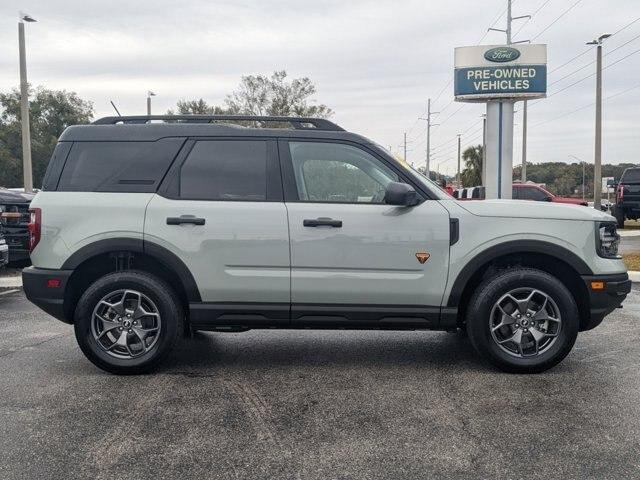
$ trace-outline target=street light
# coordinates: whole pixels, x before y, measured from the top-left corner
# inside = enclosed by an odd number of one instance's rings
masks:
[[[148,90],[147,95],[147,115],[151,115],[151,97],[157,95],[153,92]]]
[[[19,41],[19,56],[20,86],[21,96],[20,100],[21,118],[22,142],[23,170],[23,176],[24,188],[26,193],[32,193],[33,189],[32,168],[30,132],[29,111],[28,88],[26,65],[25,38],[24,23],[37,22],[34,18],[27,14],[19,11],[19,21],[18,25]]]
[[[573,158],[577,160],[582,163],[583,170],[582,181],[582,196],[583,202],[585,199],[585,190],[586,188],[585,183],[585,179],[586,175],[585,174],[585,170],[586,162],[574,155],[567,155],[571,158]]]
[[[596,101],[596,116],[595,139],[594,183],[594,208],[601,211],[602,185],[601,163],[602,147],[602,45],[603,41],[611,36],[611,34],[604,34],[594,40],[586,44],[597,46],[597,58]]]

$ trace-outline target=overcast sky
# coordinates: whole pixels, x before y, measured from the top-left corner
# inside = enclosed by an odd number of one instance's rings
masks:
[[[27,25],[29,83],[73,91],[94,103],[97,117],[114,114],[108,100],[114,100],[123,114],[144,114],[147,89],[157,93],[153,100],[154,113],[163,113],[181,98],[203,98],[216,105],[236,87],[242,74],[267,74],[284,68],[292,76],[309,76],[317,86],[316,99],[335,110],[334,120],[348,130],[363,134],[399,153],[404,131],[409,131],[409,160],[418,166],[425,162],[425,123],[415,119],[426,112],[426,98],[438,98],[433,109],[442,111],[432,137],[434,164],[451,159],[439,167],[453,174],[456,133],[465,132],[463,144],[480,143],[482,105],[452,103],[453,52],[455,46],[504,43],[504,34],[484,32],[506,7],[506,0],[409,1],[279,0],[125,0],[5,0],[0,6],[0,90],[5,91],[18,85],[17,13],[21,8],[39,21]],[[522,29],[514,40],[534,39],[549,46],[549,95],[595,72],[595,51],[590,51],[559,70],[554,70],[587,49],[585,42],[603,33],[614,33],[640,16],[640,0],[583,0],[549,28],[545,29],[577,0],[515,0],[513,16],[537,13]],[[593,157],[595,77],[590,78],[530,107],[529,161],[571,161],[570,154],[591,162]],[[603,161],[608,163],[637,162],[640,149],[640,53],[636,53],[605,70],[605,97],[628,91],[605,102]],[[640,19],[606,42],[605,66],[640,49]],[[515,162],[521,161],[521,113],[516,114]],[[504,15],[495,26],[504,28]],[[514,25],[516,33],[525,21]]]

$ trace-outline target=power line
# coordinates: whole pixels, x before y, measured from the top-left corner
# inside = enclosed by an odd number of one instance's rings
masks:
[[[552,93],[546,97],[547,99],[552,97],[592,77],[596,75],[597,72],[595,72],[586,76],[563,88]],[[602,69],[603,71],[609,68],[614,66],[639,52],[640,52],[640,48],[634,51],[607,65]],[[541,99],[534,102],[529,105],[530,107],[539,103],[545,99]]]
[[[560,82],[563,80],[596,63],[595,60],[588,63],[555,81],[549,84],[548,86],[551,86]],[[609,51],[604,55],[605,57],[611,54],[640,38],[640,34],[639,34],[626,42],[613,49]]]
[[[596,102],[591,102],[591,103],[584,105],[573,110],[551,119],[545,120],[532,126],[537,127],[557,120],[573,114],[590,107],[594,106]],[[625,94],[640,87],[640,83],[634,86],[625,90],[609,96],[604,99],[604,101],[607,101],[617,97]]]
[[[555,72],[561,69],[570,64],[574,61],[591,52],[594,47],[591,47],[586,50],[578,54],[558,67],[556,67],[548,73],[550,75]],[[614,36],[620,33],[639,21],[640,21],[640,16],[618,30],[611,35]]]
[[[583,81],[596,75],[596,72],[595,72],[577,81],[566,87],[551,94],[547,98],[551,97],[574,86]],[[640,49],[638,49],[612,63],[606,66],[601,70],[605,70],[619,63],[637,53],[640,52]]]
[[[523,23],[519,29],[515,32],[514,37],[516,37],[526,26],[551,0],[547,0],[542,3],[542,4],[527,20]]]
[[[450,87],[453,82],[452,77],[437,94],[433,101],[434,106],[437,105],[437,102],[448,88]],[[506,7],[491,23],[489,28],[491,28],[493,28],[502,17],[507,11]],[[420,117],[424,116],[424,113],[417,118],[412,126],[409,130],[409,134],[413,131],[416,126],[418,122]],[[478,45],[485,39],[489,32],[488,28],[487,30],[481,38],[477,43]],[[444,107],[439,110],[442,112],[452,104],[453,100]],[[426,129],[414,138],[414,140],[426,133]],[[455,112],[458,112],[462,109],[460,109]],[[514,0],[514,4],[516,0]]]
[[[558,70],[559,70],[568,65],[574,61],[592,51],[594,47],[591,47],[586,50],[572,58],[563,64],[558,67],[555,68],[549,72],[549,75],[553,73]]]
[[[562,13],[552,22],[530,40],[534,41],[547,31],[553,26],[561,19],[580,3],[584,0],[577,0],[566,10]]]
[[[498,15],[490,25],[489,29],[486,30],[484,34],[477,43],[478,46],[488,35],[490,31],[490,28],[493,28],[507,11],[509,7],[507,7]],[[514,3],[516,2],[511,2]]]

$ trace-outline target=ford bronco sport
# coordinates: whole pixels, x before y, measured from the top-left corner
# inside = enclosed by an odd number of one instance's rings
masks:
[[[498,367],[511,372],[540,372],[557,364],[570,352],[579,331],[593,329],[622,302],[632,287],[618,251],[615,218],[593,209],[519,201],[458,202],[419,174],[397,162],[381,147],[328,121],[310,118],[203,116],[106,117],[90,125],[69,127],[61,136],[47,170],[42,189],[31,203],[30,246],[33,266],[24,270],[23,281],[27,298],[53,316],[74,326],[77,342],[88,359],[104,370],[121,374],[147,372],[169,353],[178,338],[196,330],[235,331],[263,328],[404,329],[465,330],[477,351]]]

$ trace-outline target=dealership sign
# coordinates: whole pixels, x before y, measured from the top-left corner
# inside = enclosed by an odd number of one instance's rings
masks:
[[[455,96],[457,101],[485,101],[493,99],[528,99],[545,97],[547,89],[547,58],[546,45],[518,45],[517,48],[509,46],[484,46],[460,47],[455,49]]]

